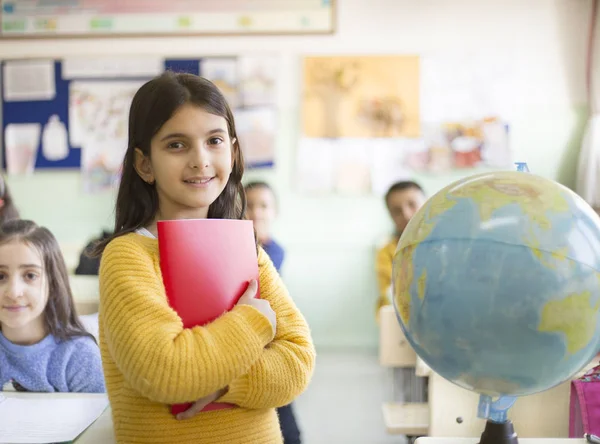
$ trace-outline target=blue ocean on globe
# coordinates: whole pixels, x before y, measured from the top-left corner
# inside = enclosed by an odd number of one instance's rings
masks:
[[[403,330],[418,355],[437,373],[462,387],[486,395],[527,395],[548,389],[568,379],[593,359],[600,347],[600,218],[579,196],[560,184],[532,174],[506,171],[474,175],[453,183],[430,198],[410,222],[399,241],[394,261],[393,300]]]

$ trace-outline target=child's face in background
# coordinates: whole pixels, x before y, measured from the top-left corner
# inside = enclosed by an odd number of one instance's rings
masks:
[[[209,206],[216,200],[227,184],[232,168],[232,141],[229,136],[226,118],[209,113],[201,108],[193,105],[184,105],[168,120],[151,140],[151,157],[147,158],[138,153],[136,159],[136,168],[143,180],[155,184],[159,198],[159,219],[206,218]]]
[[[37,342],[45,336],[44,312],[48,299],[48,287],[41,255],[37,249],[19,241],[13,241],[0,246],[0,321],[2,333],[12,342],[26,345]]]
[[[247,203],[247,217],[253,222],[259,241],[264,242],[270,239],[271,233],[271,227],[276,215],[276,206],[275,197],[270,189],[263,187],[257,187],[246,191]]]
[[[411,219],[424,203],[426,199],[424,193],[420,190],[416,188],[409,188],[402,190],[393,192],[388,196],[387,203],[388,210],[396,227],[397,233],[402,233]]]

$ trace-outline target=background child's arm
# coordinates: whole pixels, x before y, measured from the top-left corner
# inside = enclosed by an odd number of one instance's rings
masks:
[[[66,368],[67,385],[70,392],[89,393],[102,393],[106,392],[101,359],[98,347],[90,337],[80,337],[71,340],[75,348],[68,361]]]
[[[269,301],[277,317],[277,331],[274,339],[265,349],[260,359],[254,363],[247,373],[229,383],[229,391],[218,402],[229,402],[245,408],[269,408],[287,405],[305,390],[312,376],[316,355],[307,323],[289,296],[286,288],[266,253],[261,249],[259,253],[260,297]]]
[[[101,336],[111,356],[129,384],[144,396],[154,401],[171,404],[195,401],[224,387],[230,382],[246,372],[261,355],[264,348],[273,338],[273,330],[268,319],[251,306],[237,306],[207,326],[184,329],[181,320],[168,304],[157,261],[136,242],[126,238],[117,238],[109,244],[103,254],[100,272],[100,310]]]

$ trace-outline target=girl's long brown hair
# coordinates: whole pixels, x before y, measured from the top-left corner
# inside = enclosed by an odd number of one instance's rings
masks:
[[[236,132],[233,114],[223,95],[213,83],[201,77],[185,73],[175,73],[168,71],[141,86],[135,95],[130,108],[128,145],[122,167],[122,174],[115,207],[115,222],[113,235],[99,242],[90,255],[97,256],[101,255],[105,247],[115,238],[149,225],[153,220],[158,210],[158,196],[155,185],[144,182],[134,169],[135,149],[139,148],[146,157],[151,155],[151,140],[180,107],[186,104],[193,104],[212,114],[226,118],[230,140],[235,140],[232,147],[233,167],[228,181],[222,193],[209,207],[208,218],[243,219],[245,214],[246,202],[242,181],[244,162]]]
[[[95,340],[94,336],[87,332],[77,316],[69,281],[67,268],[57,240],[47,228],[39,226],[33,222],[28,220],[13,219],[3,223],[0,227],[0,245],[13,241],[23,242],[39,251],[42,258],[44,273],[48,283],[48,300],[44,312],[44,319],[47,332],[59,339],[64,340],[79,336],[87,336]]]

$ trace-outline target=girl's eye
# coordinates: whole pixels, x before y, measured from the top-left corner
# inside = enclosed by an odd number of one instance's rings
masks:
[[[180,149],[184,147],[184,144],[181,142],[173,142],[169,144],[168,148],[171,149]]]
[[[216,137],[209,139],[209,144],[212,145],[217,145],[223,143],[223,139]]]
[[[6,278],[6,274],[4,273],[0,273],[0,281],[4,280]]]
[[[39,275],[33,272],[27,272],[25,275],[26,280],[30,281],[34,281],[38,279]]]

